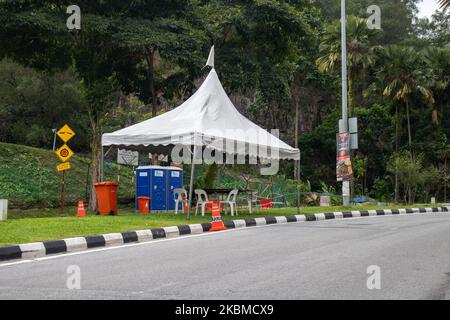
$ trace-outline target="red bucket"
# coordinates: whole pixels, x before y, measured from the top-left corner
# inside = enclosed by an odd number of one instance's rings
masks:
[[[272,208],[272,200],[270,199],[262,199],[258,200],[260,201],[260,208],[263,209],[268,209]]]
[[[139,196],[141,197],[138,197],[138,207],[139,211],[141,214],[145,214],[149,213],[151,209],[150,204],[150,197],[143,196]]]

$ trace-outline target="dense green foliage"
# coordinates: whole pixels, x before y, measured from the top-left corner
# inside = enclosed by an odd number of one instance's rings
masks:
[[[44,74],[32,69],[23,67],[9,60],[2,60],[0,64],[0,119],[0,141],[51,149],[53,144],[53,134],[50,129],[60,126],[66,122],[70,124],[77,134],[77,138],[70,143],[74,150],[86,151],[90,145],[86,128],[87,116],[82,111],[84,104],[81,86],[74,73],[70,70],[56,73],[52,75]]]
[[[58,207],[60,203],[60,193],[61,173],[57,172],[55,168],[59,161],[56,155],[51,151],[19,145],[0,143],[0,197],[8,199],[10,208]],[[89,172],[90,159],[74,155],[70,161],[73,168],[67,172],[65,179],[65,204],[73,206],[80,200],[86,201],[90,191]],[[117,180],[120,174],[119,202],[132,202],[134,198],[134,179],[132,169],[114,164],[106,168],[106,176],[110,179]]]
[[[216,50],[216,68],[233,102],[242,113],[265,128],[280,128],[282,139],[293,145],[297,143],[302,151],[301,179],[313,190],[338,190],[339,185],[335,182],[335,135],[340,114],[340,1],[316,0],[201,0],[77,1],[82,13],[80,30],[68,30],[66,25],[68,1],[7,0],[0,3],[0,60],[0,141],[49,148],[52,142],[51,129],[67,122],[80,134],[74,145],[77,152],[92,154],[91,181],[97,181],[99,174],[99,145],[101,133],[123,127],[171,109],[191,95],[207,72],[202,67],[210,46],[214,43]],[[450,94],[450,36],[448,11],[437,12],[432,19],[416,19],[418,0],[377,0],[381,10],[381,30],[369,30],[366,25],[367,7],[373,3],[368,0],[348,1],[347,34],[350,114],[359,120],[359,149],[353,152],[355,175],[353,194],[365,194],[384,201],[429,201],[430,195],[446,200],[449,181]],[[411,182],[393,159],[409,159],[408,170],[417,173],[417,189],[411,189]],[[282,162],[281,177],[293,177],[293,164]],[[204,182],[208,185],[226,183],[210,173]],[[299,126],[298,139],[294,129],[297,122]]]

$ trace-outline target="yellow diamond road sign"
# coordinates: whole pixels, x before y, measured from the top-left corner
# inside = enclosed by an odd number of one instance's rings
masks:
[[[69,141],[75,134],[75,133],[66,123],[64,126],[57,131],[57,135],[65,142]]]
[[[57,155],[61,160],[63,162],[67,161],[74,153],[73,152],[65,143],[64,145],[54,152],[57,154]]]
[[[65,162],[60,164],[56,166],[57,170],[58,172],[59,170],[59,172],[71,169],[71,164],[69,162]]]

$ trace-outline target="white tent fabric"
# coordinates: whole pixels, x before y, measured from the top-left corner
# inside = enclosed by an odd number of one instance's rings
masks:
[[[107,133],[102,136],[102,146],[162,146],[183,145],[188,146],[195,145],[213,149],[217,151],[270,159],[287,159],[300,160],[300,150],[293,148],[276,137],[258,126],[239,113],[225,92],[215,70],[212,69],[200,88],[187,100],[180,106],[161,115],[112,133]],[[233,145],[232,151],[228,148]]]

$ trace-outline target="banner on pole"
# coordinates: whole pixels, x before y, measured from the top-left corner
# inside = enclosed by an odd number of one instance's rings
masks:
[[[351,160],[350,153],[350,133],[338,133],[336,136],[337,146],[336,169],[337,181],[347,181],[353,179],[353,173]]]

